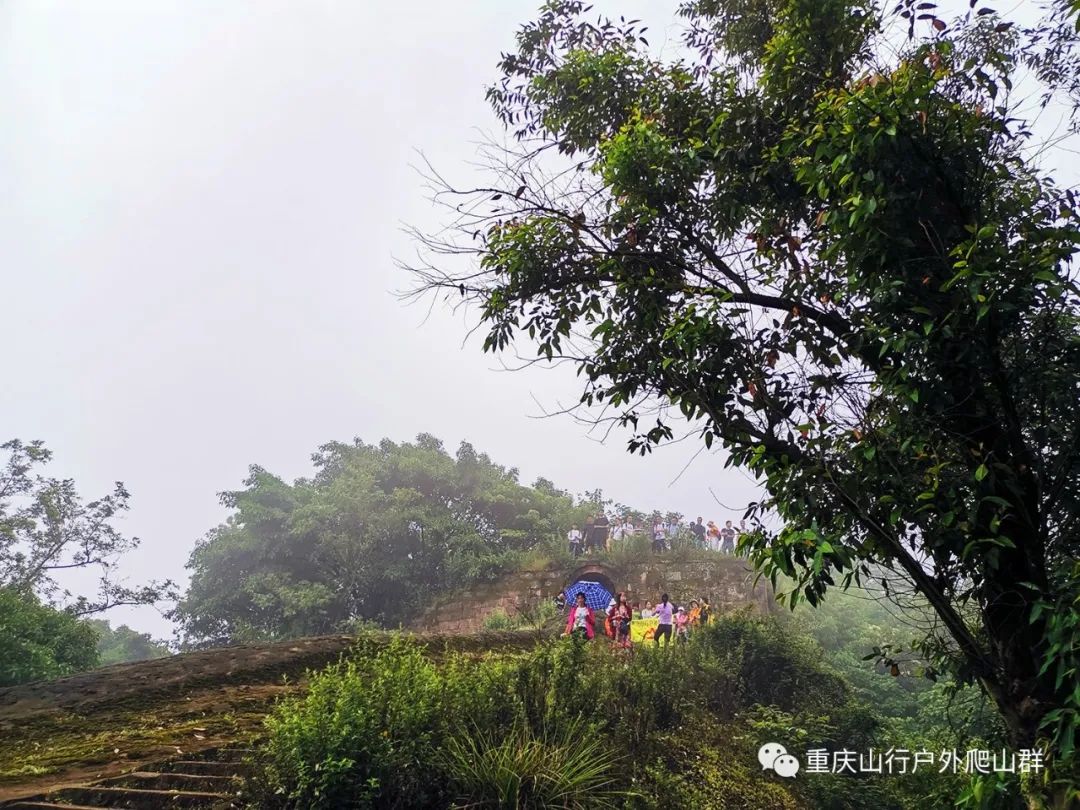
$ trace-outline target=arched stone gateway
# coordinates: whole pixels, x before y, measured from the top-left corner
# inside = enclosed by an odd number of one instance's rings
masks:
[[[581,581],[590,581],[597,582],[601,585],[612,595],[616,594],[620,590],[615,583],[621,579],[612,567],[601,564],[585,564],[576,569],[570,574],[564,587],[564,592],[575,583]]]
[[[412,625],[415,630],[453,634],[477,632],[482,629],[486,618],[493,613],[501,611],[513,619],[532,612],[542,603],[551,601],[573,583],[584,580],[599,582],[612,594],[625,590],[631,602],[657,601],[661,593],[668,592],[675,603],[688,603],[690,599],[707,598],[715,611],[719,612],[749,607],[764,614],[776,608],[768,583],[753,584],[753,573],[742,558],[712,554],[686,559],[675,559],[666,555],[655,555],[625,566],[616,566],[605,562],[581,560],[573,567],[553,565],[540,570],[509,572],[497,581],[474,586],[443,597]]]

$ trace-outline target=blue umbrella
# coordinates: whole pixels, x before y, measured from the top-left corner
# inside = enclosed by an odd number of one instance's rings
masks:
[[[612,594],[600,582],[581,580],[574,583],[566,589],[567,610],[575,604],[577,593],[584,593],[587,607],[603,612],[607,610]]]

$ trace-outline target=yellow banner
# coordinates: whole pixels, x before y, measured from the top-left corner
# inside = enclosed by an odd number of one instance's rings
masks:
[[[656,629],[659,624],[659,619],[655,617],[647,619],[635,619],[631,621],[631,641],[637,643],[653,639]]]

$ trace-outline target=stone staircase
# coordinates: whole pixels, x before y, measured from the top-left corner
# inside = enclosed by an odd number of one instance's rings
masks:
[[[253,752],[249,749],[219,748],[182,758],[172,759],[138,770],[85,785],[64,787],[36,796],[13,800],[0,805],[5,810],[170,810],[228,810],[241,807],[240,795],[251,767],[247,760]]]

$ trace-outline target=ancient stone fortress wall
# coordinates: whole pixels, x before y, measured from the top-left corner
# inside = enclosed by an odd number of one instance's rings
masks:
[[[619,565],[582,559],[576,567],[552,567],[537,571],[510,572],[494,582],[477,585],[443,597],[412,626],[416,630],[451,634],[470,633],[481,630],[487,616],[500,611],[512,618],[527,614],[578,580],[596,580],[612,592],[626,591],[631,602],[657,601],[665,591],[676,605],[687,605],[691,599],[706,598],[715,611],[729,611],[748,606],[763,613],[775,610],[775,604],[771,588],[765,580],[754,585],[754,574],[743,559],[727,555],[711,554],[704,558],[682,559],[659,555],[640,563]]]

